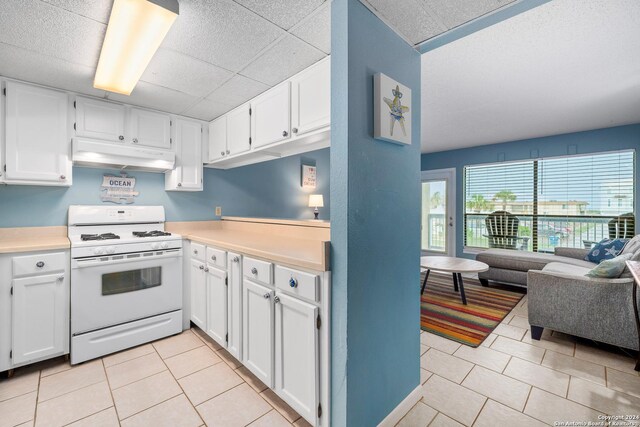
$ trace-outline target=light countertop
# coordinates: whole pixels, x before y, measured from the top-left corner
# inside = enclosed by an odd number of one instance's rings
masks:
[[[67,236],[67,226],[53,226],[51,227],[31,227],[9,228],[0,228],[0,253],[7,253],[30,252],[47,250],[66,249],[70,248],[70,242]]]

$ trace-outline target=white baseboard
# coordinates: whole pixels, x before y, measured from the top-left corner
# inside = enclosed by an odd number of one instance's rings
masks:
[[[378,427],[394,427],[411,409],[422,397],[422,386],[418,385],[415,389],[378,424]]]

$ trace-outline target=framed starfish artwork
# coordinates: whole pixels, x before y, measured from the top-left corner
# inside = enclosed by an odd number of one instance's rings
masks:
[[[400,144],[411,144],[412,111],[411,110],[411,90],[407,87],[399,83],[382,73],[376,73],[374,76],[374,138]]]

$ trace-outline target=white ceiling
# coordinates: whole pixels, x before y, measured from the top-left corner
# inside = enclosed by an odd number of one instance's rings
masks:
[[[422,57],[422,152],[433,152],[636,123],[640,123],[640,0],[555,0],[426,53]]]
[[[93,89],[93,79],[113,0],[0,0],[0,75],[206,120],[210,120],[237,106],[330,54],[330,0],[179,0],[181,13],[130,97]]]

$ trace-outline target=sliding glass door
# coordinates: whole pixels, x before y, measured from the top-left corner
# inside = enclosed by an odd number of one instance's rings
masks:
[[[445,169],[447,170],[426,171],[422,173],[422,209],[421,232],[421,245],[423,254],[455,256],[455,169]]]

